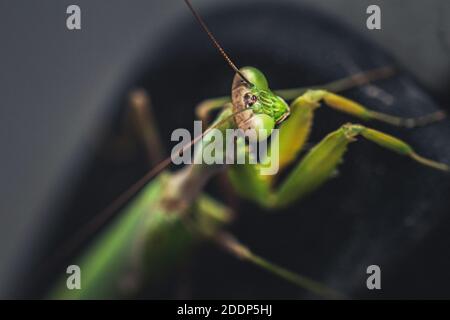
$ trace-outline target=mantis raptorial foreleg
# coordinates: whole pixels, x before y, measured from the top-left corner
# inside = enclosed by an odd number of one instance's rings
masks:
[[[419,156],[408,144],[392,136],[376,130],[357,124],[346,124],[337,130],[331,133],[306,154],[289,175],[276,190],[268,190],[263,197],[252,198],[262,206],[273,209],[279,207],[283,207],[288,205],[317,189],[330,177],[342,160],[349,143],[355,141],[357,136],[359,135],[383,147],[391,150],[402,155],[407,156],[420,163],[444,171],[449,171],[448,166]]]
[[[256,202],[265,207],[276,207],[288,205],[295,200],[313,191],[328,179],[341,161],[348,144],[358,135],[396,152],[410,157],[421,164],[441,170],[448,171],[448,166],[422,157],[416,154],[411,147],[404,142],[390,135],[359,125],[345,125],[329,135],[308,153],[276,191],[271,190],[271,179],[259,176],[258,167],[247,165],[233,166],[230,170],[230,177],[238,192],[245,197]],[[279,146],[279,163],[281,169],[294,161],[307,140],[312,124],[314,111],[319,105],[320,101],[324,101],[328,106],[361,119],[370,120],[374,112],[353,101],[324,90],[310,90],[298,98],[291,104],[291,116],[280,127]],[[238,177],[246,176],[245,182]],[[384,114],[383,117],[391,117]]]
[[[304,145],[309,135],[312,125],[314,108],[317,108],[317,104],[303,104],[301,99],[297,99],[291,106],[291,116],[280,125],[279,138],[277,149],[279,154],[279,168],[281,169],[293,161]],[[258,203],[263,204],[267,201],[271,188],[271,182],[275,176],[262,176],[259,174],[260,170],[260,165],[244,164],[231,166],[228,171],[229,177],[236,191],[242,196]]]
[[[372,120],[376,120],[396,126],[401,126],[410,128],[427,125],[434,122],[439,121],[445,118],[445,113],[441,111],[434,112],[420,117],[412,118],[403,118],[371,110],[362,105],[357,102],[334,93],[326,90],[310,90],[298,98],[306,100],[308,104],[316,104],[323,101],[325,105],[330,107],[335,110],[351,115],[366,121]]]
[[[445,115],[440,111],[416,118],[402,118],[389,115],[371,110],[352,100],[326,90],[308,90],[291,104],[291,117],[284,122],[281,126],[280,135],[280,144],[279,148],[280,154],[280,168],[282,168],[294,160],[298,153],[302,148],[308,137],[312,124],[314,110],[318,107],[322,101],[328,106],[335,110],[342,112],[366,121],[373,120],[378,120],[392,125],[412,127],[425,125],[437,121],[442,120]]]
[[[273,192],[264,205],[272,208],[286,206],[316,189],[329,178],[342,160],[349,143],[355,141],[357,136],[361,136],[383,147],[391,150],[402,155],[407,156],[420,163],[433,168],[445,171],[449,171],[449,166],[419,156],[409,145],[401,140],[382,132],[357,124],[346,124],[337,130],[331,133],[318,144],[303,158],[293,170],[291,174],[286,178],[277,190]]]

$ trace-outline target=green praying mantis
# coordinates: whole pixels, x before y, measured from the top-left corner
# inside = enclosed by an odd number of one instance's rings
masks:
[[[304,150],[312,128],[315,110],[322,106],[347,114],[365,122],[375,120],[398,126],[412,127],[425,125],[443,118],[443,112],[438,112],[418,118],[405,119],[371,110],[355,101],[350,100],[337,93],[351,87],[384,78],[392,73],[391,68],[381,68],[356,75],[314,88],[300,88],[272,91],[264,74],[254,67],[238,68],[228,56],[202,19],[193,8],[189,0],[184,1],[216,47],[235,73],[232,83],[231,97],[222,97],[206,100],[197,107],[197,113],[205,124],[215,111],[218,115],[205,132],[179,151],[179,155],[196,143],[211,143],[211,130],[223,132],[228,129],[263,129],[270,134],[274,128],[280,129],[277,144],[280,171],[293,167],[287,176],[280,181],[280,175],[260,175],[264,163],[224,165],[191,164],[175,172],[163,171],[171,163],[172,157],[163,160],[118,198],[87,227],[62,253],[70,252],[80,239],[93,231],[116,211],[121,210],[117,218],[96,240],[80,258],[73,263],[81,268],[81,290],[69,290],[66,284],[67,274],[58,282],[50,294],[50,298],[65,299],[80,299],[130,297],[140,291],[144,286],[163,281],[189,254],[199,243],[210,241],[236,257],[254,264],[291,283],[325,298],[344,298],[342,294],[315,281],[279,266],[257,255],[226,231],[226,226],[232,221],[233,213],[227,206],[203,192],[203,188],[209,179],[226,170],[230,182],[238,195],[270,211],[289,206],[316,190],[328,180],[341,162],[350,144],[360,137],[368,140],[382,147],[408,157],[422,165],[445,172],[450,171],[447,165],[420,156],[405,142],[395,137],[358,123],[347,123],[325,137],[308,151]],[[134,95],[132,103],[139,108],[145,105],[146,99],[142,92]],[[154,136],[147,133],[148,143],[155,146]],[[249,154],[248,145],[238,152]],[[301,151],[306,154],[298,160]],[[267,139],[264,135],[257,139]]]

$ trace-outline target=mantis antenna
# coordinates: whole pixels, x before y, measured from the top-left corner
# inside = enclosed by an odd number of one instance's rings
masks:
[[[185,2],[196,19],[207,34],[210,39],[223,57],[233,70],[248,84],[253,87],[254,86],[244,75],[236,66],[226,53],[222,47],[209,29],[203,19],[193,7],[189,0],[185,0]]]

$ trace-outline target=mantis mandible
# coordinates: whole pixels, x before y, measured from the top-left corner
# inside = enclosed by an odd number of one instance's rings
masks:
[[[189,165],[174,173],[163,171],[171,161],[171,157],[161,162],[108,207],[86,230],[89,232],[108,218],[114,212],[121,208],[120,217],[112,224],[77,262],[82,271],[82,289],[70,291],[65,287],[65,279],[56,287],[51,296],[57,298],[98,298],[133,295],[145,283],[157,282],[187,256],[196,243],[211,241],[242,260],[253,263],[290,282],[325,298],[341,298],[341,294],[317,282],[274,264],[255,254],[223,229],[232,219],[231,209],[201,191],[204,185],[213,176],[226,169],[232,186],[240,196],[270,210],[289,206],[320,187],[333,173],[341,162],[348,147],[358,137],[366,139],[382,147],[408,157],[422,165],[446,172],[450,171],[447,165],[420,156],[405,142],[385,133],[358,123],[347,123],[326,136],[298,161],[298,155],[304,150],[312,127],[315,112],[321,105],[347,114],[365,122],[375,120],[398,126],[414,127],[424,125],[442,119],[444,113],[438,112],[418,118],[405,119],[374,111],[337,93],[351,87],[386,77],[391,73],[390,68],[382,68],[357,75],[315,88],[302,88],[272,91],[264,74],[254,67],[237,68],[191,5],[189,0],[184,0],[215,46],[235,73],[232,85],[231,97],[222,97],[206,100],[197,107],[197,114],[206,123],[214,111],[220,113],[203,135],[195,138],[184,150],[200,140],[208,144],[208,134],[213,129],[223,131],[229,128],[279,130],[279,158],[281,171],[293,164],[293,168],[282,181],[277,181],[280,175],[260,176],[258,169],[261,164],[251,164],[222,166],[201,164]]]

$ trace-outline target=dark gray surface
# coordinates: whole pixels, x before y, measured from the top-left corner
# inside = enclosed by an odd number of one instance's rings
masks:
[[[0,8],[1,70],[0,75],[1,105],[1,175],[0,288],[3,293],[9,288],[7,282],[16,271],[27,267],[22,260],[29,253],[40,229],[41,223],[50,217],[50,210],[76,177],[76,167],[91,150],[96,129],[108,115],[108,107],[114,98],[116,87],[124,81],[142,50],[152,43],[151,39],[161,37],[167,29],[167,5],[162,2],[143,1],[76,1],[82,7],[82,31],[68,31],[65,26],[67,1],[1,1]],[[170,13],[175,20],[175,12],[185,11],[184,7],[180,6]]]
[[[4,1],[0,1],[0,89],[1,103],[0,114],[1,176],[0,191],[1,196],[0,209],[0,296],[7,296],[8,282],[16,272],[27,268],[25,259],[37,240],[43,223],[55,213],[54,209],[69,191],[71,184],[77,177],[77,167],[92,150],[97,130],[109,115],[118,89],[135,70],[137,60],[152,52],[152,46],[178,25],[176,20],[189,14],[182,1],[150,1],[146,0],[120,1],[76,1],[82,7],[82,30],[72,32],[65,28],[65,9],[72,1]],[[448,54],[445,43],[437,35],[438,24],[437,13],[447,12],[439,9],[443,1],[426,1],[427,6],[415,5],[425,1],[396,1],[392,6],[398,10],[387,10],[383,32],[368,34],[364,27],[361,32],[381,42],[408,66],[422,68],[418,72],[423,81],[436,89],[440,88],[448,76]],[[316,5],[349,18],[348,23],[354,27],[358,27],[364,15],[361,11],[363,1],[314,1]],[[194,1],[200,9],[206,1]],[[404,17],[393,16],[396,11]],[[445,28],[444,37],[449,34]]]
[[[437,91],[448,91],[450,83],[450,1],[446,0],[306,0],[306,2],[326,12],[332,13],[351,27],[379,45],[396,57],[400,64],[410,70],[425,85]],[[382,30],[369,30],[364,27],[367,18],[366,9],[371,4],[379,5],[381,9]]]

